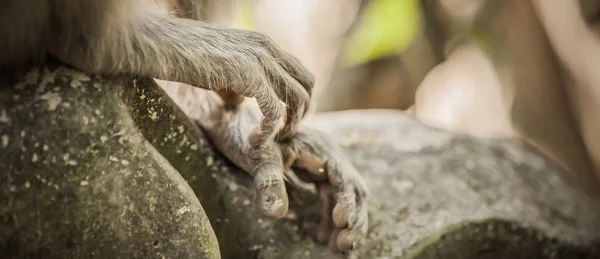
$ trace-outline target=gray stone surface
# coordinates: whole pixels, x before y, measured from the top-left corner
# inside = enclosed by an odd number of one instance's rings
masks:
[[[598,249],[593,245],[600,236],[600,214],[593,209],[592,202],[579,192],[556,166],[524,145],[516,141],[500,140],[485,140],[453,134],[427,127],[396,111],[373,111],[352,111],[318,116],[312,121],[313,125],[334,136],[350,139],[349,152],[371,189],[370,210],[370,230],[368,239],[357,252],[359,258],[386,256],[413,255],[417,258],[482,258],[527,258],[553,258],[553,254],[562,253],[558,258],[579,258],[575,255],[581,253],[596,258],[598,252],[588,248]],[[555,244],[550,238],[558,238],[560,244]],[[420,252],[411,251],[411,246]]]
[[[0,258],[219,258],[219,250],[214,233],[199,201],[181,176],[159,152],[141,135],[128,110],[127,93],[139,86],[132,86],[132,81],[121,78],[107,78],[91,77],[67,68],[50,65],[32,70],[20,78],[2,77],[0,94]],[[182,142],[180,149],[191,149]]]
[[[368,237],[355,252],[347,256],[351,258],[600,258],[597,242],[600,235],[600,215],[589,200],[552,163],[517,141],[499,140],[485,140],[453,134],[426,127],[397,111],[359,110],[316,115],[307,122],[338,139],[339,143],[346,146],[349,154],[366,180],[371,192],[369,204],[370,226]],[[226,162],[217,159],[212,163],[214,170],[226,169],[217,174],[220,192],[212,198],[222,200],[218,214],[211,214],[224,258],[340,258],[312,241],[316,225],[315,210],[293,208],[287,218],[277,221],[262,218],[253,203],[255,196],[248,178],[238,173],[231,174]],[[196,184],[190,180],[193,189]]]
[[[317,204],[299,205],[292,202],[288,216],[278,221],[262,217],[254,201],[255,195],[251,179],[214,151],[199,129],[190,122],[161,89],[148,79],[131,80],[90,77],[62,68],[29,73],[21,84],[2,84],[0,93],[0,258],[50,257],[71,258],[152,258],[156,257],[177,258],[217,257],[218,250],[212,230],[216,234],[222,258],[489,258],[600,258],[597,242],[600,235],[600,215],[586,198],[548,161],[518,142],[502,140],[481,140],[430,129],[395,111],[352,111],[316,115],[307,122],[331,135],[344,145],[371,188],[369,236],[351,255],[335,255],[313,241],[317,220]]]

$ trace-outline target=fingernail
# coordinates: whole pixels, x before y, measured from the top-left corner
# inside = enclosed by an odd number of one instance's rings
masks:
[[[287,214],[288,206],[288,200],[287,195],[285,192],[285,185],[276,185],[268,187],[259,193],[259,198],[261,210],[265,216],[273,217],[278,219],[283,217]]]

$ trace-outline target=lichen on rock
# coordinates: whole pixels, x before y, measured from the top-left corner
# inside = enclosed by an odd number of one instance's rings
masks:
[[[0,90],[0,112],[5,119],[0,123],[2,142],[0,149],[0,257],[5,258],[179,258],[219,258],[219,249],[212,229],[201,205],[194,193],[181,176],[171,165],[143,136],[129,113],[123,94],[126,89],[132,87],[131,79],[93,76],[52,63],[45,66],[34,68],[24,75],[18,75],[12,80],[3,78]]]

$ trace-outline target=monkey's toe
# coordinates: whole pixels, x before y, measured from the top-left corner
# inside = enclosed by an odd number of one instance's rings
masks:
[[[355,244],[361,240],[366,235],[368,220],[367,208],[361,199],[365,197],[358,198],[354,195],[350,195],[342,193],[338,193],[338,198],[337,203],[332,211],[332,221],[335,227],[340,231],[336,238],[336,249],[343,251],[351,250],[355,248]]]
[[[259,196],[260,208],[264,215],[278,219],[283,217],[287,214],[288,208],[288,199],[284,185],[275,185],[267,188],[259,192]]]
[[[337,204],[333,210],[332,214],[333,221],[336,227],[343,228],[348,226],[348,222],[349,214],[351,213],[350,210],[349,206],[345,204]]]
[[[255,184],[257,188],[259,207],[265,216],[276,218],[281,218],[287,214],[289,203],[284,181],[283,180],[283,169],[276,166],[263,166],[258,168],[255,175]]]
[[[336,240],[337,244],[337,248],[341,251],[346,251],[351,250],[354,248],[354,244],[359,240],[358,236],[356,232],[349,229],[344,229],[339,232],[339,233]]]

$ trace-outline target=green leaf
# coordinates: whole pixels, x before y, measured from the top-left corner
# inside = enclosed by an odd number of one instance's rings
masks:
[[[371,0],[364,12],[360,22],[355,30],[347,41],[342,53],[341,61],[343,66],[353,66],[386,56],[400,53],[408,46],[418,33],[421,25],[421,10],[418,0]]]
[[[242,0],[240,5],[237,9],[237,13],[234,20],[233,25],[234,28],[249,30],[256,30],[255,22],[253,16],[251,2],[248,0]]]

